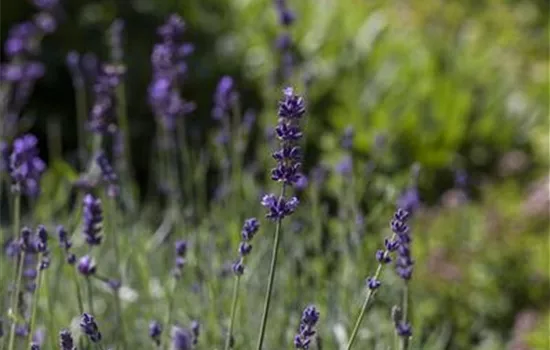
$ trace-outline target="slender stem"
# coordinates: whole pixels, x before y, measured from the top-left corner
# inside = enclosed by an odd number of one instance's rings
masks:
[[[92,315],[95,315],[95,313],[93,305],[93,299],[92,288],[91,279],[88,277],[86,277],[87,290],[88,302],[88,306],[90,311]]]
[[[110,221],[111,225],[110,230],[114,248],[115,254],[115,266],[119,267],[121,266],[120,253],[120,241],[119,243],[120,235],[118,234],[117,219],[117,207],[115,198],[110,198]],[[122,309],[120,303],[120,297],[118,289],[114,289],[115,299],[115,305],[117,317],[119,324],[121,332],[120,337],[123,344],[123,348],[126,348],[126,344],[125,329],[123,320]],[[120,270],[118,274],[120,277]]]
[[[45,296],[47,301],[47,307],[49,311],[48,314],[48,330],[52,330],[55,329],[54,324],[54,316],[52,311],[50,310],[54,310],[53,301],[51,297],[50,290],[49,286],[51,286],[49,282],[50,278],[48,274],[44,275],[44,283],[46,287],[44,289]],[[56,344],[55,337],[51,336],[49,336],[50,344],[51,348],[55,350]],[[56,280],[57,282],[61,279],[57,278]],[[60,267],[63,264],[59,264]],[[58,294],[53,294],[56,295]]]
[[[18,296],[20,291],[21,283],[21,279],[23,267],[25,256],[25,251],[22,251],[19,259],[20,259],[18,264],[16,264],[15,274],[15,278],[16,282],[14,294],[12,295],[9,312],[13,316],[10,330],[8,350],[13,350],[14,346],[15,339],[16,319]],[[14,201],[13,231],[18,240],[20,233],[20,204],[21,196],[19,192],[16,191]]]
[[[260,350],[262,349],[267,321],[273,286],[276,268],[277,258],[280,241],[280,236],[282,221],[282,219],[278,219],[277,221],[274,240],[269,276],[268,284],[266,293],[261,324],[259,337],[256,349]],[[283,185],[279,199],[280,201],[284,196],[286,187],[284,183]]]
[[[36,289],[33,295],[33,299],[31,306],[32,308],[28,334],[28,343],[30,344],[32,343],[33,331],[36,320],[37,307],[39,302],[41,282],[42,282],[42,277],[44,272],[40,268],[41,263],[40,262],[41,255],[40,253],[38,263],[36,268],[38,272]]]
[[[169,297],[168,304],[168,310],[166,314],[165,327],[168,328],[171,322],[173,305],[174,301],[174,297],[178,279],[174,278],[170,289],[168,299]],[[162,348],[162,345],[158,347]]]
[[[240,275],[236,275],[234,284],[232,300],[230,319],[228,333],[225,345],[225,350],[229,350],[231,348],[232,344],[232,335],[235,315],[236,313],[236,308],[238,300],[239,287],[240,281]]]
[[[403,308],[403,314],[402,321],[405,325],[406,324],[408,315],[408,285],[407,281],[405,281],[405,285],[403,289],[403,305],[402,310]],[[404,350],[408,349],[409,341],[409,337],[407,336],[401,336],[400,349]]]
[[[78,275],[76,270],[73,270],[72,277],[75,285],[77,300],[78,305],[79,309],[79,313],[81,316],[84,312],[84,309],[81,290],[80,287],[78,280]],[[79,349],[84,349],[84,342],[82,337],[79,337]]]

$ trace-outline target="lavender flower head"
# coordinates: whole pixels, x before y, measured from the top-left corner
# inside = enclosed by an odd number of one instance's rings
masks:
[[[176,254],[174,267],[172,272],[175,278],[180,278],[182,273],[183,268],[186,262],[185,257],[186,257],[188,245],[187,241],[183,240],[179,240],[175,242],[175,256]]]
[[[83,276],[88,277],[96,273],[96,266],[95,262],[91,256],[87,255],[85,255],[79,259],[77,267],[79,272],[83,275]]]
[[[192,333],[188,329],[178,326],[172,326],[171,336],[172,340],[171,345],[171,350],[192,350],[193,337]]]
[[[397,200],[397,207],[402,209],[411,214],[414,214],[420,207],[421,203],[419,193],[417,187],[414,186],[404,191]]]
[[[40,193],[39,182],[42,174],[45,170],[46,166],[43,160],[39,157],[37,148],[38,142],[37,138],[31,134],[26,134],[14,141],[13,148],[10,158],[10,168],[11,176],[17,187],[21,192],[29,196],[35,196]]]
[[[125,72],[125,67],[105,64],[96,79],[94,87],[94,101],[89,118],[89,127],[92,132],[102,134],[111,134],[117,131],[116,116],[116,102],[115,89],[120,83]]]
[[[315,306],[309,306],[304,309],[301,320],[298,333],[294,339],[294,344],[297,349],[301,349],[308,350],[311,343],[312,338],[316,333],[314,329],[319,319],[320,313],[316,310]]]
[[[351,125],[346,127],[340,141],[341,145],[341,147],[348,151],[352,149],[354,140],[355,132],[352,126]]]
[[[83,228],[82,233],[84,236],[87,243],[91,246],[98,245],[101,243],[102,239],[101,231],[102,231],[103,214],[101,200],[97,198],[90,194],[87,194],[84,198],[83,202],[84,220]]]
[[[212,117],[216,120],[221,120],[229,113],[236,102],[238,98],[238,93],[235,91],[233,78],[229,76],[223,76],[218,83],[214,97],[215,106],[212,111]]]
[[[85,313],[81,315],[80,326],[83,333],[88,336],[91,342],[96,343],[100,342],[102,337],[96,322],[94,318],[91,314]]]
[[[71,334],[69,330],[68,329],[64,329],[60,331],[59,336],[59,345],[61,350],[75,350],[74,342]]]
[[[149,327],[149,335],[154,342],[157,346],[160,346],[160,337],[162,333],[162,326],[159,321],[154,320],[150,322]]]
[[[238,251],[240,256],[238,261],[233,264],[232,268],[233,272],[237,275],[242,275],[244,272],[244,258],[249,255],[252,249],[252,245],[249,243],[253,238],[259,229],[260,225],[258,220],[255,218],[250,218],[244,221],[243,227],[241,231],[241,235],[242,239],[239,245]]]
[[[397,238],[396,240],[397,244],[397,257],[395,263],[395,268],[398,275],[406,281],[410,280],[413,270],[413,265],[414,263],[411,257],[410,247],[411,239],[410,230],[407,224],[407,220],[409,216],[408,212],[402,209],[398,209],[394,215],[390,225]]]
[[[188,114],[195,109],[194,103],[185,101],[180,95],[179,88],[187,70],[187,66],[184,59],[193,51],[193,46],[183,41],[182,38],[185,28],[185,24],[179,15],[171,15],[165,23],[158,28],[157,32],[162,40],[154,46],[151,56],[151,60],[153,71],[153,79],[148,88],[149,102],[153,110],[159,121],[167,130],[171,130],[175,127],[177,118]]]
[[[96,161],[99,167],[104,181],[107,185],[107,192],[110,197],[115,197],[119,194],[118,177],[110,163],[107,156],[104,152],[100,152],[96,157]]]

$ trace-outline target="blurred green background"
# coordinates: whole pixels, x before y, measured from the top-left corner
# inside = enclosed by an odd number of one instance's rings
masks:
[[[306,135],[307,149],[306,170],[319,162],[335,165],[343,154],[338,142],[345,128],[352,124],[357,135],[353,150],[357,178],[370,182],[363,203],[371,229],[383,227],[388,211],[378,208],[376,201],[392,200],[409,182],[411,165],[420,164],[422,169],[418,184],[424,207],[415,222],[415,253],[418,263],[414,283],[415,321],[437,336],[423,338],[426,344],[453,344],[453,349],[548,349],[550,284],[549,209],[549,39],[549,1],[438,1],[301,0],[288,2],[298,18],[291,30],[297,64],[291,83],[306,93],[309,110]],[[154,122],[146,96],[151,74],[149,55],[156,39],[155,28],[172,12],[178,12],[188,24],[187,37],[197,48],[188,61],[190,70],[182,94],[197,103],[198,109],[188,118],[189,133],[199,133],[195,146],[199,148],[212,124],[210,115],[215,84],[223,74],[235,77],[244,109],[256,109],[265,125],[274,119],[273,93],[282,86],[273,86],[272,74],[279,61],[273,44],[280,31],[271,0],[197,1],[142,0],[64,1],[64,17],[57,32],[45,39],[41,56],[47,66],[47,74],[39,83],[25,112],[35,117],[32,130],[46,140],[50,123],[58,122],[61,127],[64,158],[74,159],[75,104],[71,82],[64,56],[71,50],[94,53],[107,61],[106,30],[116,17],[125,20],[125,60],[128,66],[127,85],[133,154],[149,154]],[[9,26],[31,15],[31,6],[24,1],[1,1],[1,40],[5,39]],[[360,265],[342,262],[342,277],[346,295],[359,293],[362,278],[373,266],[371,262]],[[456,169],[467,171],[469,203],[457,203],[458,190],[452,187]],[[344,302],[348,309],[334,312],[324,328],[330,339],[338,339],[339,315],[353,308],[355,299]],[[139,181],[145,185],[150,173],[149,156],[132,159]],[[334,178],[323,191],[326,198],[339,198],[343,185]],[[360,259],[370,260],[381,238],[377,233]],[[363,169],[373,159],[378,167],[373,176]],[[376,138],[386,140],[382,149],[376,146]],[[374,313],[369,322],[388,315]],[[305,253],[296,253],[293,259],[303,258]],[[332,349],[337,340],[326,346]]]

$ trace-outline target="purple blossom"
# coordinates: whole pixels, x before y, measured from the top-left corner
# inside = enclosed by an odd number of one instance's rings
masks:
[[[170,349],[177,350],[191,350],[193,342],[193,335],[188,329],[177,326],[173,326],[171,333],[172,343],[172,348]]]
[[[59,336],[59,345],[61,350],[75,350],[74,342],[71,333],[68,329],[64,329],[60,331]]]
[[[216,120],[221,120],[225,117],[230,113],[232,108],[236,102],[238,98],[238,94],[234,89],[234,83],[233,79],[229,76],[223,76],[218,83],[214,97],[215,106],[212,111],[212,117]]]
[[[154,320],[149,323],[149,335],[154,342],[157,346],[160,346],[161,340],[160,342],[160,337],[162,333],[162,326],[159,321]]]
[[[31,196],[35,196],[40,193],[39,182],[42,174],[46,168],[45,164],[38,154],[38,140],[33,134],[26,134],[14,141],[13,148],[10,158],[10,169],[12,178],[22,193]]]
[[[119,191],[118,181],[118,177],[110,163],[105,153],[101,152],[96,156],[96,161],[101,171],[102,176],[104,181],[107,185],[108,190],[107,191],[110,197],[115,197],[118,195]]]
[[[96,322],[94,318],[91,314],[85,313],[81,315],[80,323],[80,327],[83,333],[88,336],[91,342],[96,343],[100,342],[102,337]]]
[[[88,194],[84,197],[83,204],[84,220],[82,233],[84,236],[87,243],[91,246],[97,245],[101,244],[102,239],[101,230],[102,232],[103,213],[101,201],[99,198],[95,198],[92,194]]]
[[[88,255],[85,255],[79,259],[77,267],[79,272],[84,276],[87,277],[92,275],[95,274],[96,270],[96,265],[92,257]]]
[[[401,194],[397,201],[397,208],[401,208],[411,214],[414,214],[419,208],[421,204],[419,193],[417,188],[414,186],[405,191],[405,192]]]
[[[94,85],[94,100],[92,108],[90,112],[89,121],[89,127],[92,132],[102,134],[113,133],[117,130],[116,121],[116,102],[115,89],[120,83],[126,70],[121,66],[110,65],[106,64],[102,68],[99,75],[96,77],[96,81]]]
[[[154,46],[151,56],[151,60],[153,71],[153,79],[148,87],[149,102],[160,123],[168,130],[172,130],[175,126],[177,118],[191,113],[195,108],[194,103],[185,101],[180,95],[179,88],[187,70],[186,64],[184,60],[193,50],[193,45],[183,42],[182,37],[186,26],[180,16],[175,15],[171,15],[166,22],[158,28],[157,32],[162,40]]]
[[[343,158],[336,166],[336,172],[345,177],[348,177],[352,175],[353,171],[353,160],[351,156],[347,155],[343,157]]]
[[[240,256],[238,260],[233,264],[232,268],[233,272],[237,275],[242,275],[244,272],[244,258],[249,255],[252,249],[250,242],[252,240],[259,229],[260,225],[258,220],[255,218],[250,218],[245,220],[241,232],[242,241],[240,242],[238,250]]]
[[[310,345],[312,337],[315,335],[316,331],[314,329],[319,319],[320,313],[316,310],[315,306],[308,306],[303,311],[298,333],[294,339],[294,344],[297,349],[303,349],[308,350]]]
[[[352,149],[354,140],[355,132],[352,126],[347,126],[341,138],[340,143],[342,148],[348,151]]]
[[[266,214],[266,217],[274,221],[281,220],[285,217],[290,215],[294,212],[297,207],[299,203],[298,199],[296,197],[292,197],[287,200],[284,198],[279,198],[272,194],[268,194],[263,196],[261,203],[268,211],[268,214]]]

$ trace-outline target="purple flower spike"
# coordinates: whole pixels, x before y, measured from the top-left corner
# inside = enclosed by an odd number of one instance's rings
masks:
[[[315,306],[308,306],[303,312],[300,324],[298,333],[294,339],[294,344],[297,349],[309,349],[312,337],[317,333],[314,329],[319,319],[320,313],[316,310]]]
[[[75,350],[74,342],[71,334],[69,330],[67,329],[63,329],[59,334],[59,345],[61,350]]]
[[[46,166],[38,154],[38,140],[33,134],[27,134],[15,140],[13,144],[13,150],[10,157],[10,168],[12,178],[21,192],[32,197],[38,195],[40,191],[39,182],[42,174],[45,170]]]
[[[87,194],[84,198],[83,204],[84,218],[84,226],[82,232],[85,238],[87,243],[91,246],[97,245],[101,244],[102,238],[101,232],[102,230],[103,214],[102,205],[100,199],[96,198],[92,194]]]
[[[172,341],[172,348],[170,349],[177,350],[191,350],[193,341],[193,334],[187,329],[178,326],[174,326],[171,333]]]
[[[161,342],[160,341],[160,337],[162,333],[162,326],[159,321],[154,320],[150,322],[149,327],[149,335],[156,345],[159,346]]]
[[[216,91],[214,98],[215,105],[212,111],[212,117],[216,120],[221,120],[229,113],[236,102],[238,98],[238,94],[234,90],[234,83],[233,78],[227,76],[223,76],[220,80],[217,86]]]
[[[85,313],[81,315],[80,326],[83,333],[88,336],[91,342],[96,343],[100,342],[102,337],[96,322],[93,316],[89,314]]]

